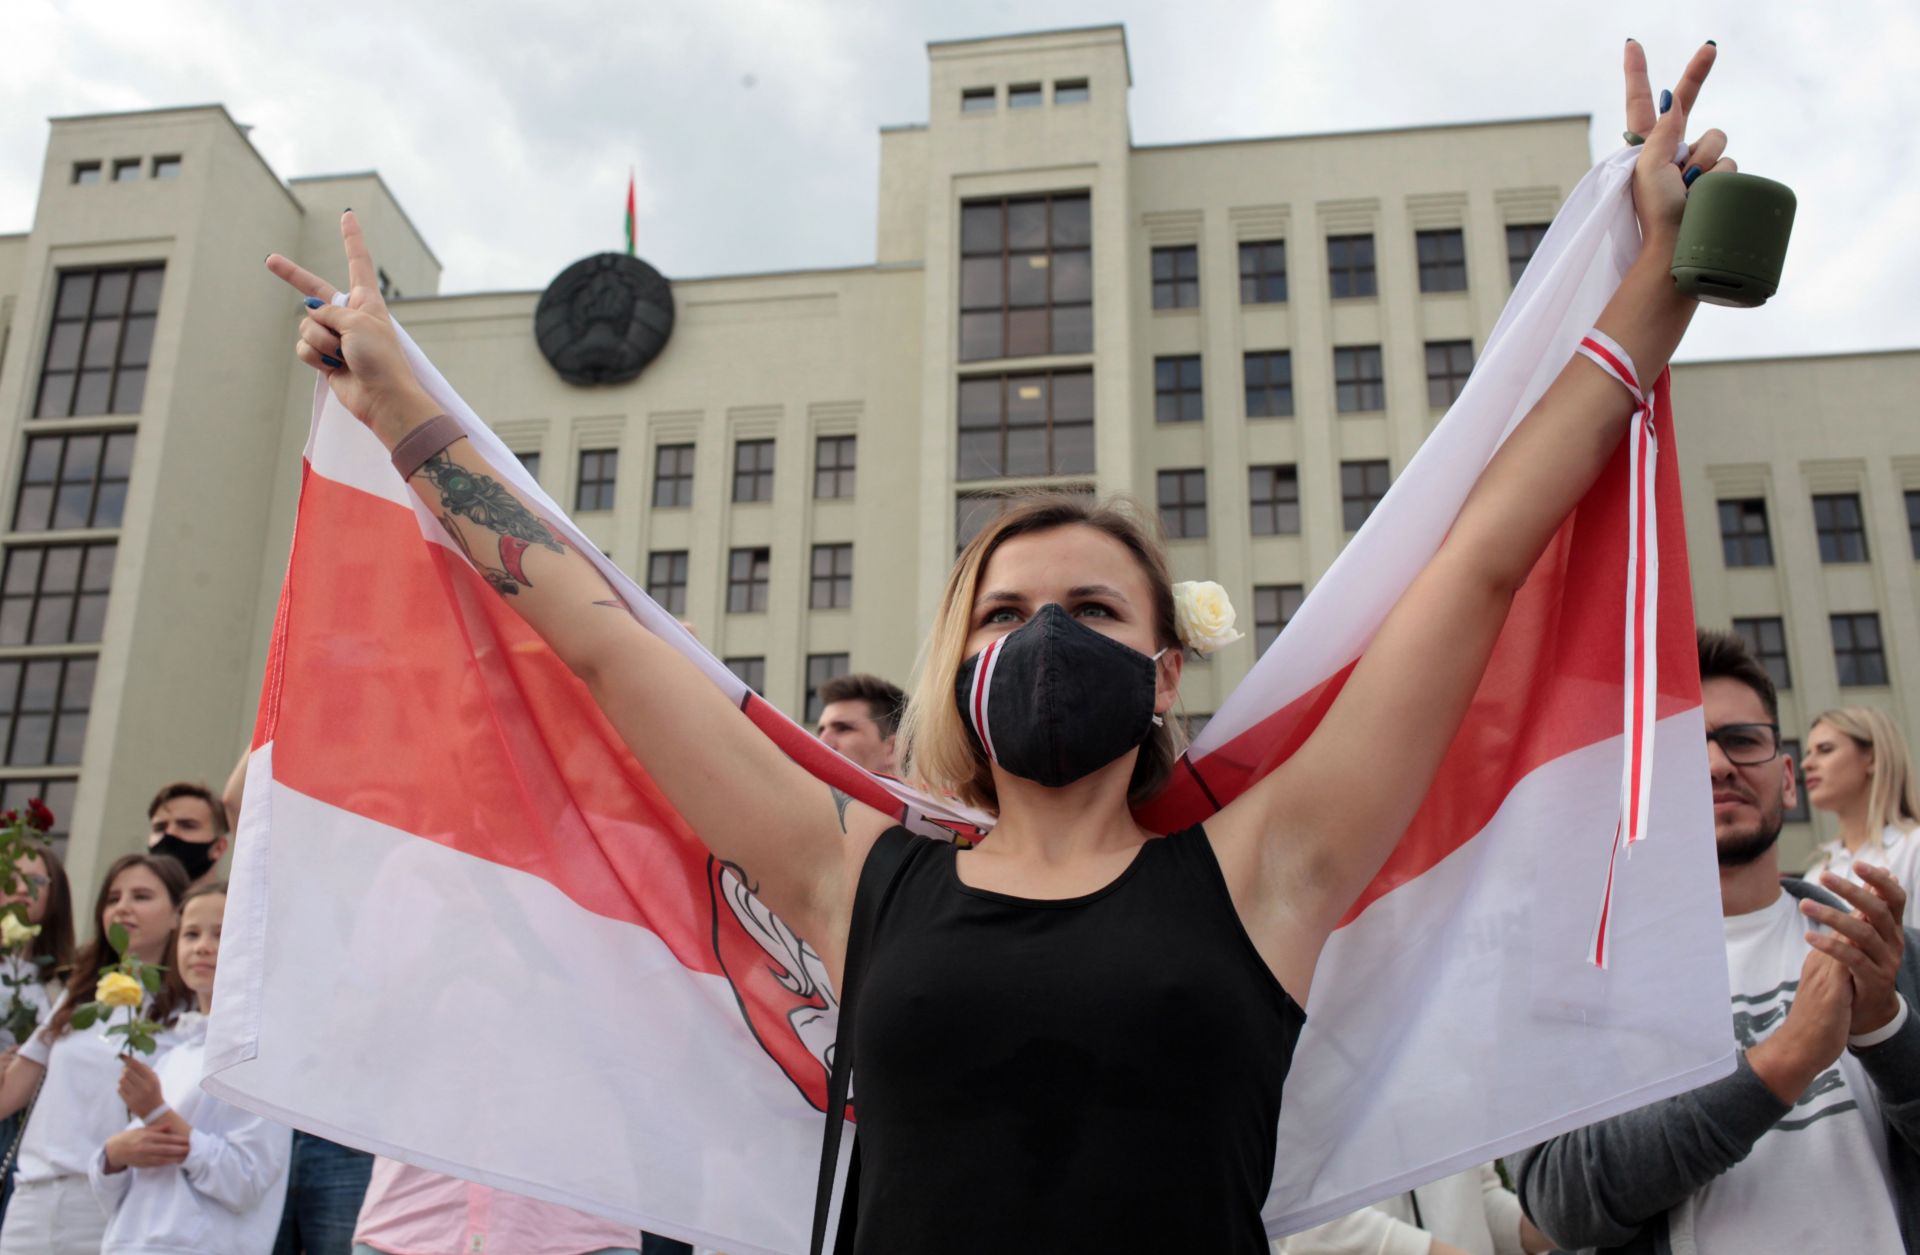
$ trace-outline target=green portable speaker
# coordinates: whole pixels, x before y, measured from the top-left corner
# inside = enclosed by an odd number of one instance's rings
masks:
[[[1670,271],[1680,291],[1702,301],[1726,306],[1753,307],[1761,305],[1777,292],[1796,207],[1794,191],[1779,182],[1746,173],[1726,172],[1698,176],[1690,189]]]

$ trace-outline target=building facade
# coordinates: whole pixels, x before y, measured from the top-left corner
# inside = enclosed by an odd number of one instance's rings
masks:
[[[1248,639],[1187,670],[1185,708],[1204,718],[1248,670],[1453,399],[1555,208],[1590,165],[1586,117],[1159,146],[1131,142],[1125,33],[1106,27],[931,45],[928,122],[883,130],[873,265],[675,281],[672,338],[636,380],[597,388],[564,383],[534,343],[535,291],[437,295],[439,263],[376,174],[280,180],[219,106],[55,120],[33,228],[0,240],[0,564],[0,784],[8,804],[37,790],[66,818],[77,886],[141,838],[146,798],[167,779],[223,776],[246,741],[291,531],[313,380],[291,357],[296,305],[258,266],[271,250],[337,269],[336,214],[350,204],[363,220],[397,318],[589,534],[751,684],[801,718],[819,681],[850,668],[907,678],[956,549],[1009,491],[1035,486],[1133,495],[1160,510],[1177,578],[1218,579],[1238,604]],[[1920,425],[1912,421],[1920,353],[1694,364],[1674,370],[1699,620],[1741,625],[1783,679],[1786,735],[1829,704],[1880,703],[1911,727],[1920,711]],[[1788,861],[1804,859],[1815,828],[1793,826]]]

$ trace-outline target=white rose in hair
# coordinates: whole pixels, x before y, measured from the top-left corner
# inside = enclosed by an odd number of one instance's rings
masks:
[[[1177,631],[1182,644],[1202,654],[1209,654],[1242,638],[1242,634],[1234,629],[1236,614],[1224,588],[1214,581],[1187,581],[1174,584],[1172,589]]]

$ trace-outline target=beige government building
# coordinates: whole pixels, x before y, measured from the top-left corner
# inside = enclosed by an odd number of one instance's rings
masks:
[[[1112,26],[931,45],[928,122],[882,129],[875,261],[856,267],[672,281],[675,324],[660,354],[630,383],[585,387],[564,382],[534,341],[535,291],[438,295],[439,261],[374,172],[281,179],[219,105],[54,120],[32,229],[0,238],[0,564],[0,774],[7,806],[40,792],[60,811],[81,898],[106,860],[142,841],[145,801],[162,781],[223,778],[249,733],[293,517],[312,377],[290,357],[295,303],[259,267],[266,252],[337,260],[336,215],[349,204],[363,217],[398,319],[596,540],[751,683],[798,717],[820,678],[851,668],[906,678],[955,549],[1002,492],[1035,484],[1133,494],[1160,506],[1179,577],[1218,579],[1233,595],[1249,637],[1187,673],[1186,709],[1204,717],[1246,672],[1449,403],[1557,205],[1591,164],[1586,116],[1145,147],[1130,139],[1125,32]],[[1689,364],[1674,371],[1698,618],[1752,634],[1782,681],[1788,736],[1826,705],[1864,701],[1919,717],[1920,352]],[[1804,856],[1815,827],[1794,825],[1790,861]]]

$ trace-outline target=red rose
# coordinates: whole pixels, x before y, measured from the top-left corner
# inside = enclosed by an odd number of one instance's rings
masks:
[[[40,798],[31,798],[28,803],[27,823],[31,827],[43,832],[49,831],[55,822],[55,816]]]
[[[18,824],[19,820],[18,812],[14,810],[8,810],[0,814],[0,826],[5,826],[10,827]]]

